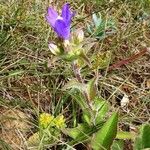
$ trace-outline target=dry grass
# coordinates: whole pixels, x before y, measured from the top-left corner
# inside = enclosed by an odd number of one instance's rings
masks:
[[[73,76],[70,70],[71,66],[51,55],[47,45],[48,41],[55,40],[56,37],[45,21],[44,15],[45,15],[47,6],[49,5],[48,1],[35,1],[31,0],[23,1],[4,1],[2,0],[0,4],[0,73],[0,102],[1,114],[0,118],[1,130],[0,136],[2,141],[8,142],[12,148],[15,144],[20,149],[26,149],[25,141],[30,135],[37,130],[38,113],[45,111],[56,115],[63,112],[67,118],[68,124],[73,124],[72,118],[78,117],[81,114],[74,114],[78,110],[75,104],[70,99],[70,97],[61,90],[67,80]],[[110,66],[121,60],[127,59],[136,54],[141,52],[145,48],[150,47],[150,9],[149,11],[150,1],[124,1],[118,0],[111,3],[104,1],[99,4],[96,1],[92,2],[85,0],[75,2],[70,0],[72,8],[76,10],[76,17],[73,23],[73,28],[82,27],[87,37],[88,35],[86,28],[86,24],[91,22],[91,14],[95,12],[100,12],[103,18],[107,20],[111,16],[115,21],[117,28],[117,32],[114,34],[102,40],[97,40],[91,51],[95,54],[104,53],[108,51],[111,52],[111,57]],[[129,130],[136,129],[137,126],[143,123],[150,122],[150,54],[147,50],[144,54],[126,64],[109,71],[107,67],[105,67],[99,70],[100,77],[99,82],[99,93],[112,104],[112,110],[117,107],[120,111],[120,128],[123,130]],[[26,121],[24,123],[19,121],[18,117],[26,120],[26,115],[32,124],[31,130],[29,126],[27,134],[21,129],[27,126]],[[122,108],[120,102],[124,94],[128,95],[129,99],[129,104]],[[9,114],[13,115],[16,121],[12,121],[11,124],[3,119]],[[17,121],[17,126],[15,131],[11,132],[10,127],[15,127]],[[87,73],[83,71],[84,76],[87,77]],[[25,143],[21,147],[20,145],[21,141]],[[61,3],[56,5],[61,7]],[[6,145],[1,141],[2,145],[2,146]],[[11,136],[15,139],[16,140],[12,140]]]

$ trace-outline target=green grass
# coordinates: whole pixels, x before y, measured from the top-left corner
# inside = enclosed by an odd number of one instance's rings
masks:
[[[78,106],[69,95],[62,90],[62,87],[67,83],[68,79],[73,77],[70,64],[58,59],[51,54],[48,48],[48,41],[56,41],[56,36],[45,20],[46,8],[50,5],[48,1],[20,0],[5,1],[1,0],[0,5],[0,88],[0,110],[1,114],[0,118],[4,115],[7,110],[17,109],[24,113],[29,119],[30,129],[25,134],[21,133],[22,141],[26,141],[31,135],[37,131],[37,125],[39,113],[43,112],[47,112],[57,116],[58,114],[62,113],[66,117],[67,125],[72,127],[77,125],[80,120],[81,113]],[[76,10],[76,16],[73,21],[72,28],[83,28],[86,37],[89,37],[86,25],[92,22],[91,17],[93,13],[101,13],[103,19],[107,21],[110,16],[114,20],[117,27],[116,33],[102,40],[97,40],[91,50],[90,57],[94,54],[109,52],[111,52],[110,65],[114,64],[118,61],[129,57],[140,51],[145,47],[149,47],[150,41],[150,23],[149,19],[150,13],[150,0],[142,0],[124,1],[118,0],[111,3],[105,0],[101,1],[92,1],[86,0],[74,1],[70,0],[70,2],[72,9]],[[124,65],[109,72],[107,66],[99,70],[100,78],[98,82],[99,86],[99,95],[101,95],[111,103],[112,110],[116,109],[120,109],[120,129],[127,126],[134,128],[143,123],[149,122],[150,110],[149,112],[150,94],[150,88],[147,84],[148,80],[150,80],[150,72],[149,54],[147,51],[145,54],[134,61],[126,65]],[[129,97],[130,102],[125,108],[121,108],[116,100],[119,95],[123,94],[126,93]],[[10,144],[10,146],[14,147],[15,144],[10,143],[5,139],[1,138],[0,146],[6,146],[5,142]],[[5,124],[1,119],[1,129],[0,136],[5,132]],[[83,75],[89,80],[93,75],[83,70]],[[61,141],[62,145],[66,145],[68,140],[65,136]],[[61,9],[63,1],[56,6]],[[6,132],[8,134],[13,134],[10,132]],[[26,146],[24,143],[23,150]]]

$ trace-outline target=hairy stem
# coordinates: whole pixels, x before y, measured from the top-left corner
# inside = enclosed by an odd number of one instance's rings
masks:
[[[73,62],[73,71],[75,76],[78,81],[78,82],[83,83],[84,83],[84,79],[82,78],[80,70],[81,70],[76,62]],[[90,100],[87,92],[85,91],[84,90],[83,94],[87,102],[88,107],[92,110],[92,108],[90,104]]]

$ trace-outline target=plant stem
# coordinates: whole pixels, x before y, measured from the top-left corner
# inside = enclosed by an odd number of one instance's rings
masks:
[[[82,78],[80,70],[81,70],[76,62],[74,60],[73,65],[73,71],[75,76],[78,81],[78,82],[83,83],[84,83],[84,79]],[[92,110],[92,108],[90,104],[91,103],[89,97],[88,98],[88,94],[85,90],[83,93],[83,94],[87,102],[88,107]]]

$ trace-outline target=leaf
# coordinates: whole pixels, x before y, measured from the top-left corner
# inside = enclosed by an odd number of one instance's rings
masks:
[[[112,148],[110,149],[115,150],[124,150],[124,141],[122,140],[115,140],[113,143]]]
[[[81,60],[82,58],[84,62],[90,67],[91,67],[91,63],[85,53],[81,52],[80,56]]]
[[[121,131],[117,132],[116,138],[119,139],[134,139],[135,135],[132,133],[130,132]]]
[[[91,101],[94,100],[94,99],[96,95],[96,86],[95,88],[97,78],[95,77],[89,81],[87,85],[87,91],[89,98]]]
[[[85,84],[83,84],[79,82],[75,79],[71,79],[63,88],[64,90],[71,89],[77,89],[81,92],[85,91],[86,89],[86,88]]]
[[[84,96],[80,95],[82,94],[74,90],[72,90],[67,93],[70,94],[73,99],[78,103],[82,110],[85,110],[83,109],[88,108],[88,106],[83,97]]]
[[[89,125],[91,125],[93,123],[92,120],[92,116],[91,109],[89,112],[89,109],[84,109],[83,112],[82,118],[84,122],[85,122]]]
[[[73,138],[75,140],[73,140],[67,144],[71,145],[75,145],[79,143],[81,143],[90,139],[92,134],[98,131],[99,129],[100,128],[101,128],[104,123],[105,122],[102,122],[100,123],[96,126],[88,126],[88,125],[83,123],[78,125],[76,128],[72,128],[64,129],[63,132]]]
[[[96,14],[93,14],[92,17],[94,23],[96,28],[98,28],[100,26],[102,19],[101,21],[101,17],[98,18]]]
[[[142,143],[144,148],[150,148],[150,124],[145,124],[142,129]]]
[[[95,117],[96,115],[95,122],[97,125],[102,119],[103,121],[103,118],[106,114],[108,111],[109,107],[108,102],[99,98],[94,101],[95,103],[94,104],[95,106],[93,107],[95,107],[97,111],[96,110],[96,114]]]
[[[142,126],[140,131],[140,135],[136,138],[134,148],[135,150],[139,150],[147,148],[150,148],[150,125],[148,124],[146,124]]]
[[[83,119],[86,123],[90,125],[94,124],[96,125],[100,123],[100,122],[104,120],[104,118],[103,118],[106,114],[108,111],[108,102],[103,99],[104,98],[99,97],[95,97],[92,102],[91,105],[92,103],[91,107],[92,105],[92,111],[90,110],[89,112],[89,109],[83,109]]]
[[[90,34],[92,34],[91,25],[87,24],[87,29]]]
[[[118,114],[116,111],[107,121],[103,126],[95,135],[91,142],[91,147],[92,145],[93,150],[106,150],[104,149],[110,150],[111,144],[112,146],[113,141],[116,136],[117,132]]]
[[[89,126],[86,124],[77,124],[79,125],[75,128],[70,129],[66,130],[68,131],[68,135],[74,139],[76,139],[82,136],[86,136],[87,131],[89,130]]]
[[[74,50],[68,52],[68,53],[60,55],[61,58],[65,60],[70,62],[76,60],[80,57],[80,53],[82,52],[78,51],[72,51]]]

